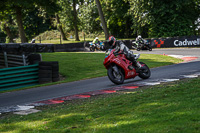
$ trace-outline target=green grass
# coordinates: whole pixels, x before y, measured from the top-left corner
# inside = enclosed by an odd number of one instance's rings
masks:
[[[86,38],[84,41],[84,38],[80,38],[80,41],[75,41],[75,39],[69,39],[68,37],[68,40],[61,40],[61,41],[60,43],[60,39],[46,40],[41,40],[41,44],[42,43],[46,44],[45,43],[55,44],[59,44],[74,43],[78,43],[82,42],[89,41],[89,42],[94,40],[94,38]],[[105,41],[105,38],[99,38],[100,41]],[[40,43],[40,41],[38,40],[36,40],[36,43]]]
[[[71,43],[75,43],[86,42],[84,41],[89,42],[90,42],[94,40],[95,38],[96,37],[92,38],[85,38],[85,41],[84,38],[80,38],[80,41],[75,41],[75,39],[69,39],[68,37],[68,40],[61,40],[61,41],[60,43],[60,39],[45,40],[41,40],[41,43],[42,43],[46,44],[44,43],[50,44],[48,43],[53,44],[62,44]],[[126,39],[116,39],[119,40],[133,40],[136,38],[128,38]],[[100,42],[101,41],[105,41],[105,38],[99,37]],[[40,43],[40,42],[37,38],[36,41],[36,43]],[[18,43],[20,43],[19,41]]]
[[[31,114],[27,116],[21,116],[12,114],[0,116],[0,132],[19,133],[23,133],[27,132],[32,133],[39,132],[46,133],[142,133],[146,132],[151,133],[165,133],[169,132],[176,133],[195,133],[200,132],[200,115],[199,111],[200,103],[200,78],[195,79],[180,81],[173,83],[160,85],[149,88],[141,88],[136,91],[121,91],[118,93],[93,97],[88,99],[74,101],[52,106],[40,107],[43,111],[35,114]]]
[[[82,53],[62,52],[64,53],[58,52],[60,53],[44,53],[43,52],[42,57],[44,61],[59,61],[59,67],[61,75],[62,75],[67,78],[61,82],[67,82],[85,79],[97,77],[105,76],[107,75],[107,71],[104,66],[103,63],[105,57],[105,53]],[[142,61],[146,63],[150,68],[162,66],[169,65],[182,62],[182,60],[166,56],[161,55],[143,54],[142,54],[139,61]]]

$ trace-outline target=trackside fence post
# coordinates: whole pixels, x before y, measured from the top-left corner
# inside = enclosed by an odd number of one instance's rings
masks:
[[[4,59],[5,67],[8,68],[8,61],[7,56],[7,52],[4,52]]]

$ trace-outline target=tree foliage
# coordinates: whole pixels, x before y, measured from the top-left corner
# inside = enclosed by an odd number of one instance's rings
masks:
[[[134,23],[139,24],[138,29],[138,30],[141,35],[141,27],[148,26],[148,33],[150,37],[158,37],[179,36],[192,35],[196,33],[194,32],[197,27],[194,22],[198,19],[200,11],[199,5],[196,0],[167,0],[163,1],[157,0],[141,0],[143,1],[135,0],[129,0],[131,6],[130,10],[131,12],[135,18],[135,19]]]
[[[94,1],[88,2],[91,0],[89,0],[85,1],[82,5],[80,5],[79,15],[80,23],[80,27],[82,30],[83,31],[87,33],[87,34],[91,33],[95,33],[102,32],[102,29],[100,23],[101,23],[100,20],[97,8],[96,9],[96,5]]]
[[[144,37],[168,37],[200,34],[200,17],[200,1],[198,0],[135,0],[99,0],[101,4],[104,17],[108,28],[109,34],[121,38],[133,38],[140,34]],[[55,12],[59,17],[60,22],[57,21],[57,26],[61,32],[60,27],[63,28],[63,37],[65,33],[73,33],[78,41],[79,39],[78,32],[83,32],[87,34],[93,33],[93,34],[97,35],[103,32],[103,29],[95,0],[14,0],[0,0],[0,27],[2,31],[7,34],[8,38],[12,38],[20,35],[22,42],[27,42],[26,38],[30,39],[38,34],[47,30],[56,29],[51,22],[51,20],[56,20]]]
[[[0,4],[0,10],[2,14],[0,19],[2,20],[7,19],[6,14],[11,14],[14,19],[15,19],[17,24],[20,37],[22,42],[27,42],[27,40],[24,29],[24,23],[23,19],[25,15],[24,12],[25,11],[29,11],[35,8],[41,8],[45,10],[50,14],[55,13],[58,9],[58,7],[55,2],[57,1],[55,0],[21,0],[14,0],[16,1],[10,0],[2,0]]]
[[[79,29],[80,21],[77,14],[78,14],[77,7],[80,4],[78,3],[83,1],[81,0],[60,0],[59,3],[60,8],[61,6],[61,11],[59,12],[60,16],[60,19],[62,23],[65,30],[69,32],[74,31],[75,37],[77,42],[79,39],[78,33]]]
[[[106,1],[108,0],[102,0],[102,2],[103,12],[106,13],[105,15],[110,33],[110,34],[121,38],[130,37],[132,34],[131,28],[130,28],[132,24],[131,19],[132,16],[130,14],[128,10],[130,7],[130,6],[129,2],[126,2],[122,0],[112,0]]]

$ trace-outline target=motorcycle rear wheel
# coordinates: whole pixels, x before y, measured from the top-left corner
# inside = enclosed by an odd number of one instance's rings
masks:
[[[137,48],[137,51],[140,51],[140,48]]]
[[[108,68],[107,74],[109,78],[113,83],[117,84],[117,85],[125,83],[124,82],[124,75],[120,69],[118,69],[119,73],[119,74],[116,73],[112,67],[112,66]]]
[[[139,75],[138,76],[143,79],[147,79],[151,76],[151,72],[149,68],[145,63],[141,62],[140,61],[141,66],[143,64],[145,65],[143,66],[144,70],[140,70]]]

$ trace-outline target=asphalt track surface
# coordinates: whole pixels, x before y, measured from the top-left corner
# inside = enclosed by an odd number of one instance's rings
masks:
[[[4,93],[0,94],[0,108],[6,108],[11,106],[22,105],[44,100],[52,99],[54,98],[68,96],[83,93],[92,91],[101,90],[109,88],[116,87],[108,78],[107,76],[103,77],[97,78],[66,83],[61,84],[35,88],[24,90],[13,92]],[[152,49],[154,50],[150,52],[148,51],[134,51],[134,53],[147,54],[155,54],[176,55],[193,56],[198,57],[198,59],[188,62],[166,66],[151,69],[151,76],[149,79],[143,80],[138,77],[134,79],[126,80],[124,84],[122,85],[141,84],[144,82],[153,82],[160,81],[164,79],[179,79],[184,75],[188,75],[198,73],[200,73],[200,48],[178,48],[176,49]]]

